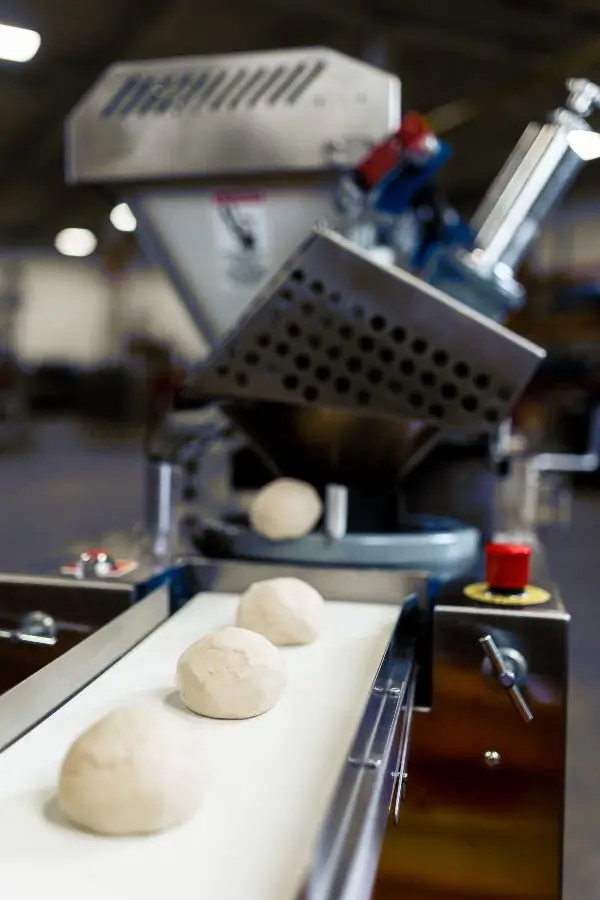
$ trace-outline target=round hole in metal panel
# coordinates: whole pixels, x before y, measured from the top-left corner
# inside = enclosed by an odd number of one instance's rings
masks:
[[[496,423],[499,419],[499,414],[497,410],[493,409],[487,409],[484,413],[484,418],[487,422],[492,423]]]
[[[297,389],[299,384],[299,378],[295,375],[289,375],[284,378],[283,383],[286,390],[292,391]]]
[[[322,282],[318,280],[316,280],[311,283],[311,288],[312,292],[318,295],[322,294],[324,291],[324,286]]]
[[[362,362],[360,358],[356,357],[350,357],[346,362],[346,366],[350,372],[355,374],[362,371]]]
[[[386,320],[383,316],[377,315],[372,317],[370,323],[373,330],[377,332],[381,332],[385,330],[387,326]]]
[[[408,400],[410,404],[413,408],[417,409],[421,408],[424,404],[424,398],[419,392],[413,392],[408,395]]]
[[[360,338],[359,343],[360,348],[365,352],[371,352],[374,348],[374,342],[372,338],[364,336],[364,337]]]
[[[321,365],[316,368],[315,373],[316,378],[321,381],[327,381],[331,376],[331,369],[327,366]]]
[[[338,393],[346,393],[350,390],[351,384],[349,379],[345,377],[340,377],[335,380],[334,384],[335,388]]]
[[[195,488],[191,486],[186,486],[183,491],[183,499],[188,502],[193,501],[197,499],[197,492]]]
[[[341,294],[338,292],[332,292],[329,296],[329,301],[333,304],[338,306],[341,302]]]
[[[394,361],[395,355],[394,351],[390,348],[383,348],[379,354],[381,361],[385,363],[390,363]]]
[[[437,366],[442,367],[448,364],[449,358],[447,352],[443,350],[436,350],[433,355],[433,361]]]
[[[402,390],[402,386],[400,382],[393,379],[388,383],[388,387],[391,393],[395,394],[399,394]]]
[[[323,328],[327,329],[332,327],[334,323],[333,324],[333,319],[329,316],[323,316],[321,319],[321,323],[323,327]]]
[[[310,402],[317,400],[319,396],[319,391],[315,386],[309,385],[304,389],[303,393],[304,399]]]
[[[427,387],[435,386],[437,382],[437,377],[435,373],[430,371],[426,371],[421,374],[420,379],[423,385]]]
[[[367,373],[367,377],[370,382],[375,385],[381,382],[383,378],[383,375],[380,369],[374,368]]]
[[[391,333],[392,340],[396,343],[401,343],[405,341],[407,336],[404,328],[398,326],[393,329]]]
[[[292,303],[294,299],[294,294],[292,290],[288,288],[283,288],[280,292],[280,298],[286,303]]]
[[[460,378],[465,378],[469,377],[470,373],[470,368],[468,364],[464,362],[459,362],[454,365],[453,369],[456,376]]]
[[[484,373],[479,373],[474,379],[474,383],[477,388],[481,390],[484,390],[488,388],[490,384],[490,376]]]
[[[303,282],[305,279],[305,275],[302,269],[297,268],[293,271],[291,275],[292,280],[299,283]]]
[[[326,352],[328,357],[332,360],[340,359],[341,355],[341,350],[339,346],[333,345],[328,347]]]
[[[359,305],[355,305],[352,310],[352,314],[355,319],[359,321],[365,318],[365,312],[363,307]]]
[[[469,412],[473,412],[477,410],[479,406],[479,400],[474,396],[470,395],[466,395],[461,399],[461,404],[464,409]]]
[[[313,334],[308,337],[307,341],[309,345],[312,349],[318,349],[321,345],[322,341],[320,335]]]
[[[290,346],[285,342],[281,342],[276,345],[275,350],[280,357],[284,357],[288,355],[290,351]]]
[[[411,347],[414,353],[418,355],[423,355],[427,351],[428,347],[428,342],[422,338],[417,338],[412,341]]]
[[[243,372],[237,372],[235,378],[236,384],[240,387],[246,387],[248,383],[248,379],[247,375]]]
[[[302,332],[300,326],[296,323],[293,322],[288,325],[287,330],[288,335],[293,338],[299,337]]]
[[[450,383],[446,383],[441,386],[440,392],[445,399],[455,399],[458,395],[458,389],[454,384]]]
[[[264,332],[257,336],[257,340],[256,341],[259,347],[266,348],[270,345],[271,341],[271,337],[268,333]]]
[[[445,414],[445,410],[441,404],[432,404],[429,408],[429,414],[434,418],[443,418]]]
[[[498,398],[504,402],[508,402],[511,398],[513,393],[511,389],[507,387],[500,387],[498,390]]]
[[[246,364],[252,366],[258,364],[260,358],[258,354],[254,352],[247,352],[244,357]]]
[[[307,354],[299,354],[295,359],[295,364],[298,369],[302,371],[306,371],[310,368],[311,362],[310,356]]]
[[[348,340],[354,336],[354,332],[353,328],[348,325],[342,325],[339,329],[339,333],[342,338]]]
[[[365,406],[369,404],[371,397],[370,393],[366,390],[362,390],[357,393],[357,401],[359,405]]]
[[[314,304],[308,301],[302,303],[300,308],[302,313],[305,317],[310,317],[314,313],[315,309]]]
[[[229,367],[225,365],[218,365],[216,369],[216,373],[221,377],[226,377],[229,373]]]
[[[416,369],[415,363],[411,359],[407,359],[402,361],[400,365],[400,369],[402,373],[408,375],[412,375],[415,373]]]

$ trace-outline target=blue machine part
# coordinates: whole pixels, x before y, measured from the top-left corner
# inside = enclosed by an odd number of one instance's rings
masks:
[[[373,195],[372,206],[376,211],[396,216],[410,208],[415,197],[426,185],[430,184],[436,174],[452,155],[452,151],[450,145],[443,141],[439,141],[438,152],[422,165],[417,165],[409,163],[401,166],[388,175],[377,187]]]

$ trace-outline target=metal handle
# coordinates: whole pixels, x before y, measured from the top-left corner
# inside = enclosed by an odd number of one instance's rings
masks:
[[[55,620],[46,613],[36,611],[28,614],[21,619],[19,627],[14,629],[0,629],[0,640],[6,640],[14,643],[33,644],[51,646],[55,645],[57,641],[57,630]]]
[[[414,705],[417,675],[415,666],[412,672],[410,683],[407,691],[403,721],[399,744],[398,756],[394,776],[396,780],[396,791],[393,816],[395,826],[399,823],[400,808],[405,795],[407,776],[407,765]]]
[[[496,679],[502,688],[506,690],[517,711],[525,723],[533,721],[533,714],[518,685],[519,678],[524,674],[518,670],[523,667],[520,663],[520,655],[513,651],[500,650],[491,635],[487,634],[479,640],[486,657],[489,661]]]

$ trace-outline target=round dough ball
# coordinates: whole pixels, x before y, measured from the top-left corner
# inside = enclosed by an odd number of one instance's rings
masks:
[[[273,481],[260,490],[252,502],[249,513],[252,526],[257,533],[273,541],[298,539],[304,537],[312,531],[322,516],[323,506],[319,495],[313,486],[301,481],[289,478],[282,478]]]
[[[182,823],[196,812],[203,794],[205,782],[202,760],[198,753],[197,738],[190,727],[159,707],[118,708],[90,727],[73,743],[64,760],[59,777],[58,802],[63,813],[75,824],[91,831],[105,835],[146,834],[165,830]]]
[[[254,583],[241,598],[238,610],[237,624],[241,627],[260,633],[275,645],[306,644],[314,641],[322,629],[325,616],[325,602],[317,590],[302,580],[291,577],[282,577]]]
[[[286,682],[285,663],[281,652],[262,635],[238,627],[227,627],[212,635],[203,638],[188,648],[179,660],[177,668],[177,679],[182,701],[192,712],[208,717],[220,719],[245,719],[261,715],[274,707],[282,695]]]

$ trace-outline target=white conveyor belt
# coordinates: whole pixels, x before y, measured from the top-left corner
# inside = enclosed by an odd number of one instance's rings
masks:
[[[72,740],[91,723],[118,706],[151,698],[177,716],[192,716],[182,708],[174,691],[174,672],[179,655],[197,638],[234,622],[237,596],[202,593],[96,680],[19,741],[0,754],[0,892],[5,900],[39,900],[44,897],[66,900],[169,900],[294,900],[311,857],[312,848],[375,675],[399,613],[399,607],[372,604],[328,602],[326,630],[312,646],[284,649],[288,668],[287,690],[277,707],[262,717],[238,723],[191,717],[201,736],[210,779],[205,803],[191,822],[164,834],[130,838],[103,838],[74,829],[61,819],[54,797],[60,763]]]

